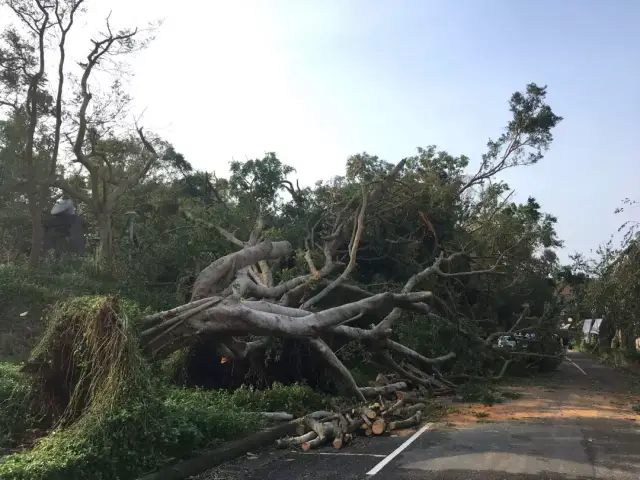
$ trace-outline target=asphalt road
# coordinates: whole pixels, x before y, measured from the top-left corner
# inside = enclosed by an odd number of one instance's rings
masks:
[[[521,390],[525,395],[522,399],[493,407],[471,406],[445,423],[431,425],[410,436],[357,439],[357,443],[339,451],[327,448],[310,453],[268,450],[247,456],[198,476],[197,480],[291,480],[295,479],[338,480],[388,479],[393,480],[551,480],[578,479],[637,480],[640,476],[640,416],[636,416],[630,408],[631,403],[640,399],[629,394],[637,379],[598,363],[585,354],[570,353],[569,361],[564,362],[556,373],[541,386],[522,386]],[[412,437],[412,444],[402,446]]]

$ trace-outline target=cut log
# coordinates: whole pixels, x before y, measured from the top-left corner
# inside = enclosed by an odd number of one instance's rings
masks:
[[[421,419],[421,411],[418,411],[412,416],[404,420],[397,421],[391,422],[389,424],[388,430],[391,431],[399,429],[411,427],[419,424]]]
[[[386,395],[397,391],[402,390],[407,388],[407,383],[403,382],[397,382],[397,383],[376,387],[364,387],[359,389],[362,394],[366,397],[371,398],[375,397],[379,395]]]
[[[365,430],[364,429],[365,435],[365,436],[369,437],[373,436],[373,432],[371,428],[372,427],[367,426]]]
[[[333,412],[324,411],[320,410],[321,411],[316,411],[308,415],[308,417],[309,417],[316,420],[321,420],[325,418],[331,417],[335,415],[335,413]]]
[[[369,427],[373,424],[372,423],[370,419],[363,413],[362,415],[361,413],[361,418],[366,426]],[[363,428],[365,428],[364,426]]]
[[[336,426],[330,422],[320,422],[308,417],[303,421],[309,428],[317,434],[317,437],[309,441],[302,443],[303,450],[307,451],[324,443],[335,437],[336,433]]]
[[[392,414],[392,413],[400,408],[404,405],[404,401],[403,399],[399,399],[392,405],[389,408],[382,412],[382,415],[385,416]]]
[[[306,434],[294,437],[289,437],[282,439],[277,440],[277,446],[280,448],[285,448],[294,446],[298,446],[310,441],[317,437],[317,432],[311,431]]]
[[[379,435],[385,432],[386,424],[385,420],[381,418],[380,418],[375,421],[371,427],[373,434],[378,435]]]
[[[363,407],[362,410],[362,414],[366,416],[368,419],[372,420],[376,418],[378,416],[377,415],[376,411],[372,409],[367,407]]]
[[[308,451],[321,445],[327,441],[327,438],[318,436],[317,437],[313,439],[303,443],[302,444],[301,446],[304,451]]]
[[[423,411],[426,407],[424,403],[415,403],[415,404],[399,409],[394,413],[399,417],[407,417],[411,416],[420,411]]]
[[[423,403],[429,401],[425,397],[417,395],[412,392],[405,392],[399,391],[395,393],[398,400],[403,400],[405,404],[412,403],[418,403],[422,402]]]

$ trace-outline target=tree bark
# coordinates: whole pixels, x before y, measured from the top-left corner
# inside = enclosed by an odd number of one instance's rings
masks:
[[[108,266],[112,259],[113,238],[111,216],[109,213],[96,213],[98,224],[100,242],[99,243],[99,253],[98,260],[101,262],[105,262]]]
[[[41,257],[44,237],[44,228],[42,222],[42,212],[39,203],[34,199],[33,205],[30,201],[31,221],[32,226],[31,237],[31,247],[28,264],[29,268],[36,268],[39,266]]]

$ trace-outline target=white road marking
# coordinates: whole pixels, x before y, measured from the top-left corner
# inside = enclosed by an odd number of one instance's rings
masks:
[[[571,363],[581,372],[585,375],[587,375],[587,374],[583,369],[570,359],[567,357],[565,357],[567,361],[568,360]]]
[[[373,476],[380,472],[384,467],[403,451],[421,435],[432,427],[434,425],[431,423],[426,424],[412,436],[396,449],[387,456],[365,475]]]
[[[387,455],[379,454],[356,453],[348,452],[305,452],[301,455],[315,455],[338,456],[359,456],[368,457],[385,458]]]

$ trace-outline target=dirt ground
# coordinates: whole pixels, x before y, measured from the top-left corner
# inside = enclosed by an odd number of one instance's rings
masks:
[[[508,389],[521,395],[520,399],[491,406],[479,404],[466,404],[458,407],[444,419],[446,423],[461,426],[481,422],[521,421],[546,419],[551,420],[566,420],[571,419],[576,421],[592,419],[628,421],[634,422],[638,417],[631,407],[633,403],[640,402],[640,378],[625,372],[615,370],[605,364],[589,359],[589,373],[585,375],[581,367],[570,359],[561,366],[559,372],[527,381],[516,381],[508,385]],[[584,363],[588,356],[574,352],[571,357]]]

